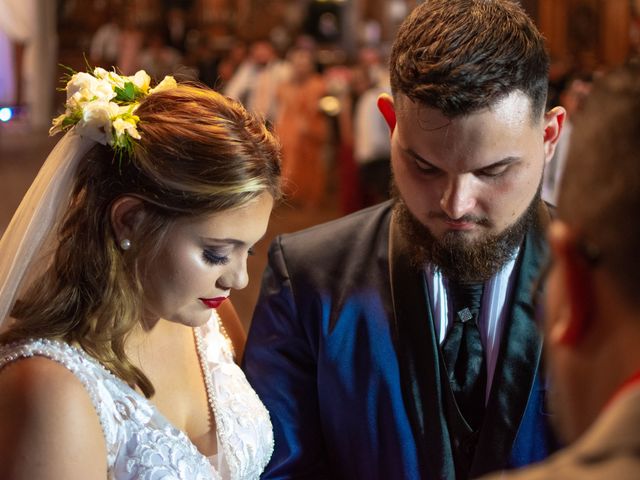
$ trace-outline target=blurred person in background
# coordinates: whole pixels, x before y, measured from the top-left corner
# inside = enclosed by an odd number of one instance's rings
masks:
[[[106,22],[99,27],[93,35],[91,39],[89,53],[89,58],[91,65],[104,67],[105,69],[109,69],[117,65],[119,55],[121,22],[120,17],[121,13],[119,11],[109,10],[106,13]]]
[[[388,199],[390,195],[391,181],[391,167],[390,163],[391,147],[387,124],[378,111],[378,99],[381,94],[390,94],[390,88],[388,74],[377,73],[370,83],[369,87],[365,89],[356,101],[354,111],[354,155],[358,168],[360,188],[363,203],[363,207],[374,205]],[[371,75],[370,70],[366,69],[363,74]]]
[[[147,72],[156,81],[163,78],[168,75],[175,75],[182,65],[183,57],[179,51],[165,43],[164,39],[161,33],[156,31],[151,31],[145,36],[144,47],[139,54],[139,67]]]
[[[538,465],[515,472],[489,477],[495,480],[538,480],[601,479],[634,480],[640,477],[640,316],[640,258],[637,251],[640,240],[640,224],[635,220],[640,208],[640,67],[635,62],[596,79],[582,112],[575,116],[565,174],[560,186],[557,214],[548,231],[551,259],[544,276],[546,286],[540,318],[545,336],[545,357],[551,386],[549,398],[555,426],[562,438],[569,446]]]
[[[592,83],[590,76],[582,75],[570,75],[567,80],[564,87],[559,94],[559,102],[565,109],[567,113],[562,133],[559,140],[553,157],[545,169],[545,174],[543,184],[543,199],[556,206],[558,194],[558,189],[561,182],[569,146],[571,134],[573,129],[573,119],[575,115],[579,113],[590,91]]]
[[[227,49],[223,49],[216,67],[216,76],[214,86],[215,89],[226,92],[228,83],[229,83],[245,60],[248,54],[247,45],[243,42],[239,40],[235,40],[231,46]]]
[[[279,108],[275,129],[282,146],[282,168],[283,186],[288,202],[307,208],[317,208],[324,198],[327,182],[327,168],[325,156],[328,139],[328,122],[320,106],[320,101],[327,91],[324,79],[316,70],[313,50],[302,48],[295,48],[286,55],[291,68],[289,79],[283,82],[278,91],[277,101]]]
[[[340,184],[341,196],[351,201],[345,203],[350,208],[344,208],[344,213],[351,213],[356,210],[379,203],[389,198],[391,181],[390,152],[390,142],[387,124],[378,109],[378,97],[383,93],[391,93],[387,74],[374,73],[366,64],[356,63],[350,70],[348,86],[339,96],[341,105],[338,117],[340,140],[342,147],[340,161]]]
[[[188,11],[181,7],[174,6],[167,9],[164,15],[164,19],[162,31],[164,43],[168,46],[178,51],[183,56],[188,53],[188,43],[190,28],[188,21]]]
[[[272,122],[276,119],[278,111],[277,94],[281,84],[288,78],[290,71],[288,63],[279,59],[272,44],[267,40],[258,40],[251,45],[249,54],[238,66],[224,88],[224,94],[240,101],[251,111],[260,115]]]
[[[118,39],[118,49],[119,53],[116,67],[119,73],[126,75],[133,75],[139,68],[139,56],[143,46],[144,34],[139,22],[134,16],[130,15],[125,10],[121,13],[122,17]]]

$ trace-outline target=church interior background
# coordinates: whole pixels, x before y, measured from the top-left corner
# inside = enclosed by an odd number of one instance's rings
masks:
[[[79,71],[89,64],[92,41],[100,27],[117,18],[147,42],[168,26],[167,19],[177,11],[182,15],[178,20],[171,20],[170,29],[177,25],[182,32],[181,61],[175,75],[194,79],[213,61],[221,77],[223,61],[236,47],[267,39],[281,58],[302,37],[313,42],[319,71],[333,73],[332,82],[340,78],[340,72],[362,60],[363,47],[371,47],[385,54],[388,50],[397,26],[418,1],[411,0],[0,0],[0,199],[0,234],[4,231],[19,202],[56,139],[47,135],[50,120],[62,107],[64,99],[59,79],[65,71],[62,65]],[[640,0],[522,0],[522,4],[535,20],[546,38],[552,59],[551,82],[559,81],[570,72],[599,72],[620,64],[637,55],[640,50]],[[233,294],[233,301],[244,323],[248,325],[257,296],[268,245],[276,234],[293,231],[343,215],[354,208],[344,204],[351,188],[340,164],[339,125],[340,98],[328,91],[322,107],[333,128],[325,149],[325,161],[329,174],[323,200],[312,208],[304,208],[285,202],[275,210],[269,230],[249,264],[250,284],[247,289]],[[221,87],[220,80],[208,79],[213,88]]]

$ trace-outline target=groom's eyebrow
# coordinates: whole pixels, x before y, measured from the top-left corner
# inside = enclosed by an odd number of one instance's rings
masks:
[[[410,157],[424,167],[431,168],[435,170],[443,170],[427,160],[421,156],[409,147],[400,147],[403,153]]]
[[[522,157],[514,156],[509,156],[490,164],[473,169],[476,171],[504,166],[519,161]],[[424,165],[435,169],[439,169],[439,168],[421,156],[411,149],[407,148],[401,147],[401,150],[406,154],[414,159]]]

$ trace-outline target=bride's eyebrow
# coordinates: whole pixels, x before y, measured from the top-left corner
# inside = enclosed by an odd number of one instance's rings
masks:
[[[230,238],[218,238],[206,237],[202,237],[202,240],[208,243],[229,244],[236,246],[241,246],[241,247],[246,245],[246,243],[238,239]]]
[[[230,244],[239,247],[243,247],[247,246],[247,243],[241,240],[233,238],[220,238],[206,237],[202,237],[202,240],[209,243]],[[254,244],[259,242],[265,237],[266,233],[260,237]]]

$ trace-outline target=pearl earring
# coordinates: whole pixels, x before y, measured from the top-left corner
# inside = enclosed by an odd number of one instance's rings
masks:
[[[120,241],[120,245],[121,249],[126,251],[127,250],[131,247],[131,242],[130,240],[125,238]]]

